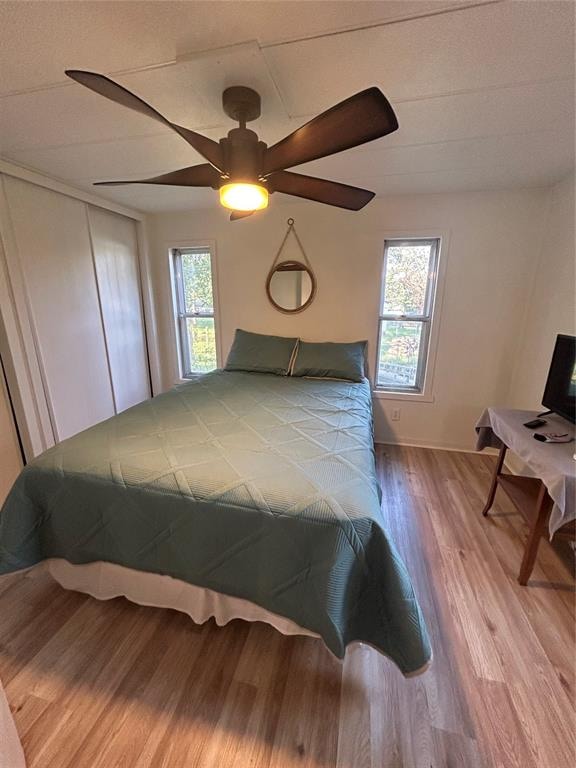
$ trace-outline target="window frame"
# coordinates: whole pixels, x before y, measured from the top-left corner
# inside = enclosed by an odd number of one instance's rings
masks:
[[[392,399],[433,402],[432,385],[438,337],[439,316],[443,290],[447,234],[410,233],[391,233],[384,238],[378,312],[375,367],[373,381],[373,393],[376,397]],[[423,314],[399,314],[383,312],[386,284],[386,275],[389,246],[408,245],[413,244],[428,244],[433,246],[428,272]],[[414,386],[383,386],[378,384],[379,365],[381,345],[381,328],[384,321],[420,322],[422,328],[416,375],[416,382]]]
[[[221,367],[221,356],[219,310],[216,261],[214,244],[210,241],[198,241],[191,243],[173,243],[168,247],[172,304],[174,321],[173,325],[176,356],[177,381],[186,381],[205,372],[191,370],[190,352],[187,340],[187,329],[186,322],[188,318],[213,318],[214,324],[216,355],[216,368]],[[189,252],[196,253],[208,253],[210,257],[211,275],[213,303],[212,312],[186,312],[184,289],[182,277],[181,256]]]

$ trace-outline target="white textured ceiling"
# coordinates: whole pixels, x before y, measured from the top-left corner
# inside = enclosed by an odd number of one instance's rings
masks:
[[[180,137],[155,122],[111,102],[64,78],[64,68],[84,68],[110,75],[174,121],[218,139],[234,126],[221,110],[221,90],[232,83],[254,86],[262,95],[263,115],[252,126],[269,145],[331,105],[368,86],[378,85],[390,99],[401,125],[396,133],[367,145],[296,169],[375,190],[379,195],[549,185],[570,171],[574,163],[574,5],[571,0],[492,2],[411,1],[229,2],[24,2],[0,2],[0,155],[89,190],[95,180],[146,177],[203,161]],[[97,190],[100,195],[149,212],[215,205],[213,190],[131,186]]]

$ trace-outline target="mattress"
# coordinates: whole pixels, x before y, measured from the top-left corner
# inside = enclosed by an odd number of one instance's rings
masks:
[[[23,469],[0,512],[0,574],[22,569],[54,557],[76,564],[108,562],[139,571],[163,575],[218,593],[247,600],[320,636],[335,655],[342,658],[349,642],[367,642],[391,658],[406,675],[426,667],[431,655],[426,627],[406,569],[386,533],[382,517],[373,448],[371,397],[369,384],[216,371],[194,379],[95,426],[51,448]]]

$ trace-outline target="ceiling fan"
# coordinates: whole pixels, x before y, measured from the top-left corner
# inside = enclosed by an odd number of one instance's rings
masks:
[[[207,163],[187,167],[155,177],[134,181],[96,182],[100,185],[147,184],[204,187],[219,190],[221,204],[232,211],[231,220],[243,218],[267,206],[270,193],[279,192],[351,210],[359,210],[373,198],[376,193],[344,184],[287,171],[286,169],[352,148],[394,132],[399,126],[390,102],[377,87],[371,87],[352,96],[327,110],[269,148],[246,124],[260,117],[261,103],[259,94],[249,87],[235,86],[224,89],[222,101],[224,112],[240,124],[218,142],[189,129],[174,124],[137,96],[104,75],[80,70],[66,70],[66,76],[117,103],[149,116],[175,131],[206,159]]]

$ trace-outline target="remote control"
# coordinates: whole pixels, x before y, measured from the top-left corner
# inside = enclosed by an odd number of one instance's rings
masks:
[[[545,419],[537,418],[522,424],[526,427],[530,429],[535,429],[541,426],[543,426],[547,423]]]

